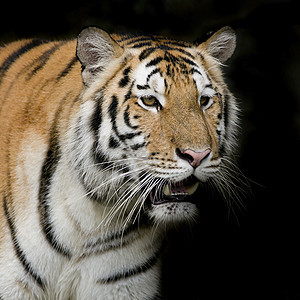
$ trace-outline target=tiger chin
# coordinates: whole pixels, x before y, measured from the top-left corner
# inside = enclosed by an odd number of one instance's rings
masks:
[[[50,41],[30,39],[13,42],[0,49],[0,198],[0,299],[139,299],[159,299],[162,256],[166,228],[175,224],[194,221],[198,214],[197,204],[201,199],[201,186],[208,181],[224,181],[229,171],[225,163],[235,148],[238,117],[238,108],[223,79],[222,66],[233,54],[236,42],[235,32],[227,26],[209,36],[202,44],[171,40],[160,36],[110,34],[94,26],[83,30],[75,41]]]

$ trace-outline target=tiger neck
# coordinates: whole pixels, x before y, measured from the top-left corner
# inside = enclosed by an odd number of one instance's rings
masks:
[[[151,222],[144,217],[137,218],[134,223],[126,220],[127,215],[123,212],[123,214],[114,214],[114,205],[108,207],[100,201],[96,201],[88,195],[76,172],[62,158],[63,163],[58,166],[52,178],[52,189],[49,194],[50,198],[47,209],[51,210],[58,215],[51,225],[56,233],[58,241],[54,243],[58,245],[63,244],[62,248],[73,249],[79,255],[85,255],[94,251],[100,251],[112,247],[122,247],[137,240],[141,240],[149,246],[154,243],[161,243],[162,239],[162,232],[158,229],[153,230]],[[44,220],[43,224],[49,224],[48,220]],[[63,228],[63,230],[56,230],[54,228]]]

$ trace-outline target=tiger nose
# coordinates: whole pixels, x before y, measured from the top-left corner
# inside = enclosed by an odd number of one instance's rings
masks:
[[[206,157],[211,153],[211,149],[206,149],[205,151],[197,152],[190,149],[184,150],[182,153],[178,148],[177,151],[176,150],[178,156],[187,161],[188,161],[193,168],[197,168]]]

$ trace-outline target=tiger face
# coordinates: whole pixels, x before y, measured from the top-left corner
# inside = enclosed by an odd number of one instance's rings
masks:
[[[84,86],[81,109],[73,126],[72,161],[90,195],[97,201],[103,201],[107,207],[111,207],[110,219],[123,217],[126,222],[131,222],[143,216],[147,216],[155,222],[173,222],[193,219],[197,214],[195,193],[200,183],[221,176],[224,158],[232,151],[237,120],[237,110],[235,101],[224,83],[220,67],[233,53],[235,46],[235,34],[230,28],[226,27],[216,33],[205,42],[199,45],[168,40],[164,38],[149,36],[110,36],[105,32],[96,28],[88,28],[79,35],[77,47],[77,55],[82,65],[82,75]]]

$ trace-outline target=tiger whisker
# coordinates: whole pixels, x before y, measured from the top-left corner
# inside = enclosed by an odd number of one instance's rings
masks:
[[[105,201],[108,203],[116,196],[118,197],[117,201],[114,203],[112,207],[106,206],[104,212],[104,214],[105,216],[100,225],[104,222],[106,223],[104,224],[110,223],[110,219],[112,220],[114,216],[118,211],[120,208],[120,204],[121,200],[118,196],[118,192],[132,180],[130,178],[121,185],[119,187],[110,197],[110,198]],[[106,214],[106,209],[107,209],[110,208],[109,212],[107,213]],[[137,181],[136,179],[135,181]]]
[[[125,209],[124,207],[125,211],[130,203],[130,201],[124,201],[127,196],[130,195],[132,199],[133,198],[135,194],[133,194],[131,190],[130,192],[130,188],[135,185],[135,190],[138,186],[140,189],[141,183],[143,184],[143,182],[141,182],[137,179],[128,187],[127,186],[126,192],[119,198],[111,209],[110,212],[105,218],[108,218],[112,220],[121,208],[122,209],[125,204]],[[111,221],[107,220],[106,219],[106,223],[108,223]],[[146,179],[148,178],[144,178],[144,181],[148,180]],[[136,190],[136,194],[138,191],[139,190]]]
[[[128,221],[131,219],[134,212],[138,205],[140,205],[140,208],[137,213],[134,219],[133,218],[133,223],[135,222],[137,218],[146,199],[148,195],[155,185],[155,179],[154,179],[152,174],[149,175],[153,178],[149,177],[153,180],[148,182],[148,178],[144,178],[144,182],[141,187],[143,187],[145,182],[146,187],[144,188],[142,193],[139,198],[136,202],[130,213],[128,215],[125,221],[125,225],[126,224],[126,220]],[[149,187],[150,186],[152,187]]]
[[[134,195],[139,191],[142,189],[142,192],[138,199],[136,200],[135,204],[131,209],[124,222],[122,227],[122,231],[121,240],[123,239],[123,236],[127,227],[127,223],[131,222],[133,225],[135,223],[137,218],[139,218],[140,213],[146,199],[147,199],[148,195],[151,190],[155,185],[155,180],[152,174],[148,173],[147,176],[144,176],[139,185],[135,187],[133,191],[132,190],[132,195]],[[136,214],[135,218],[131,221],[132,217],[136,210],[136,209],[139,205],[139,209]],[[124,210],[123,208],[123,214],[122,219],[124,218],[124,214],[125,214],[127,210],[127,206]],[[151,188],[149,189],[148,187],[150,184]]]
[[[116,203],[114,203],[113,210],[116,206],[118,209],[119,202],[125,198],[128,193],[128,189],[132,186],[139,182],[139,179],[137,178],[129,185],[121,196],[121,198],[118,194],[119,191],[123,188],[131,181],[132,181],[132,178],[128,178],[127,180],[123,182],[123,184],[119,186],[117,190],[116,189],[112,195],[110,195],[110,198],[106,199],[106,202],[109,203],[115,196],[117,199]]]
[[[112,221],[116,215],[120,210],[124,209],[124,205],[125,206],[125,210],[128,205],[129,205],[129,201],[124,201],[128,194],[130,193],[129,190],[130,187],[138,184],[139,182],[140,181],[136,180],[126,189],[125,193],[123,193],[121,197],[118,198],[118,199],[110,211],[110,213],[106,216],[110,219],[105,222],[109,223],[111,219]],[[119,220],[121,213],[120,213],[118,218],[117,221]]]
[[[88,196],[96,192],[97,192],[105,186],[112,183],[112,182],[116,181],[116,182],[127,176],[141,171],[145,169],[146,168],[145,166],[139,167],[141,168],[130,170],[130,171],[119,174],[116,177],[116,173],[111,174],[109,178],[105,181],[91,190],[82,197],[84,197]],[[118,170],[119,172],[123,170],[127,169],[127,166],[123,168]],[[103,174],[100,175],[103,176]]]
[[[227,172],[222,171],[224,172],[216,173],[214,177],[211,178],[211,182],[214,187],[217,188],[226,202],[230,211],[232,211],[238,221],[238,219],[236,215],[234,207],[232,204],[234,203],[239,210],[244,210],[245,206],[242,200],[241,193],[244,193],[244,190],[234,183],[232,179],[232,174]],[[234,177],[233,178],[237,180],[238,178]]]
[[[152,175],[153,174],[148,174],[139,182],[140,183],[133,188],[135,189],[132,189],[129,195],[130,198],[134,198],[136,194],[140,191],[142,191],[142,193],[136,201],[134,205],[128,215],[127,218],[131,216],[132,216],[133,213],[137,205],[138,205],[143,194],[148,193],[145,190],[144,186],[150,183],[148,180],[151,179]],[[126,226],[126,220],[128,219],[125,219],[123,227],[125,228]],[[127,207],[126,207],[125,211],[124,209],[123,218],[126,211]],[[135,221],[134,219],[132,223],[136,222]],[[146,200],[146,197],[145,198]]]
[[[85,165],[77,169],[82,170],[89,168],[98,167],[98,166],[107,165],[109,164],[110,166],[107,167],[107,169],[100,170],[103,171],[109,171],[109,168],[113,168],[119,163],[130,162],[134,160],[139,161],[143,161],[147,160],[147,158],[139,157],[141,158],[134,157],[132,158],[128,158],[113,160],[109,160],[104,162],[94,163],[90,165]],[[111,164],[114,164],[114,166],[111,166]]]

